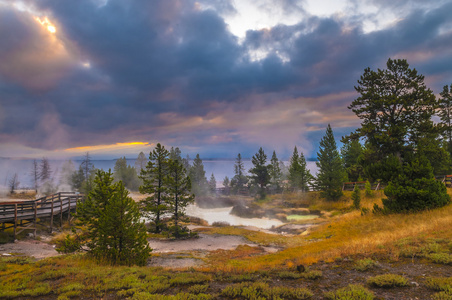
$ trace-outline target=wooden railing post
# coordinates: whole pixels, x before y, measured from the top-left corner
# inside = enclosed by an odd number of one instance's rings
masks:
[[[63,224],[62,219],[63,221],[63,206],[62,202],[61,193],[58,193],[58,197],[60,204],[60,228],[61,228]]]
[[[68,197],[68,201],[69,199],[68,204],[68,224],[71,225],[70,221],[71,209],[71,197]]]
[[[50,229],[50,233],[52,233],[53,227],[53,222],[54,206],[54,198],[52,195],[51,202],[51,214]]]
[[[16,239],[16,235],[17,221],[17,203],[13,204],[15,205],[14,216],[14,233],[13,231],[14,240]]]
[[[34,237],[36,240],[37,224],[37,201],[34,201]]]

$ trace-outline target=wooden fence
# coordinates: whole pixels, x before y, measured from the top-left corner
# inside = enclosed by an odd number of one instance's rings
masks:
[[[76,210],[77,202],[82,199],[83,195],[72,192],[62,192],[30,201],[13,201],[4,203],[0,203],[0,230],[3,231],[10,228],[13,228],[14,237],[24,230],[34,230],[34,236],[36,236],[37,225],[39,220],[51,218],[49,228],[52,233],[54,222],[54,217],[59,215],[60,227],[62,226],[63,218],[63,214],[67,213],[67,220],[71,222],[71,216],[70,212]]]

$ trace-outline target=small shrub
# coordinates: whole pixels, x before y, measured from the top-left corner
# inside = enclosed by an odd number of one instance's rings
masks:
[[[355,269],[359,271],[366,271],[375,267],[379,264],[375,261],[371,259],[361,259],[363,260],[358,260],[355,265]]]
[[[57,240],[56,242],[56,246],[58,246],[54,249],[60,253],[72,253],[77,251],[81,249],[81,243],[79,238],[77,235],[73,235],[67,234],[65,238],[62,240]]]
[[[313,294],[307,289],[299,288],[294,289],[285,287],[278,287],[270,288],[267,283],[259,282],[255,282],[253,283],[244,283],[232,285],[227,287],[222,291],[221,295],[230,299],[234,299],[238,298],[243,299],[297,299],[299,300],[312,298]]]
[[[427,277],[426,284],[427,287],[436,291],[452,291],[452,277],[442,277],[438,278],[428,278]]]
[[[365,193],[366,197],[370,197],[369,198],[374,196],[374,194],[371,188],[371,185],[369,181],[367,180],[365,184]]]
[[[311,271],[310,271],[303,273],[300,274],[302,278],[313,280],[315,280],[322,277],[323,275],[321,271],[317,270],[313,270]]]
[[[353,201],[353,205],[356,210],[360,209],[361,203],[360,205],[361,201],[360,190],[358,186],[359,185],[355,185],[353,192],[351,196],[351,197]]]
[[[297,272],[287,271],[281,271],[283,272],[279,272],[277,276],[282,279],[299,279],[301,276],[301,274]]]
[[[369,278],[367,281],[368,284],[375,287],[385,288],[400,287],[404,287],[409,285],[408,280],[404,277],[400,275],[392,274],[385,274]]]
[[[452,300],[452,291],[450,292],[442,292],[436,293],[432,296],[432,300]]]
[[[178,274],[169,280],[169,284],[172,286],[177,286],[195,284],[199,284],[209,282],[211,279],[211,277],[207,275],[199,274],[185,273],[182,273]]]
[[[188,292],[192,294],[197,294],[206,293],[209,287],[208,285],[194,285],[188,288]]]
[[[445,253],[433,253],[426,256],[433,261],[435,263],[448,265],[452,265],[452,255]]]
[[[223,221],[215,221],[217,222],[213,222],[212,225],[214,227],[227,227],[231,225],[227,222]]]
[[[374,294],[370,291],[360,285],[354,285],[352,284],[348,286],[340,289],[335,292],[329,292],[325,294],[326,299],[337,300],[373,300],[374,298]]]
[[[367,208],[363,208],[365,207],[361,208],[361,216],[367,215],[369,213],[369,209]]]

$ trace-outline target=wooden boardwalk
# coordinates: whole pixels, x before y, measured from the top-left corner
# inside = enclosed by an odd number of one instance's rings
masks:
[[[14,237],[24,230],[34,230],[34,234],[36,237],[36,226],[39,220],[44,219],[50,219],[50,232],[53,230],[54,217],[59,217],[60,222],[60,226],[62,226],[63,214],[67,212],[67,218],[70,223],[70,211],[76,211],[77,201],[82,199],[83,195],[72,192],[61,192],[50,196],[40,198],[36,200],[26,201],[13,201],[4,203],[0,203],[0,232],[10,228],[13,228]]]

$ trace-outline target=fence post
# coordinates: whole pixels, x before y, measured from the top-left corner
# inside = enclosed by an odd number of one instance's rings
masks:
[[[14,233],[13,231],[14,240],[16,239],[16,235],[17,219],[17,203],[13,204],[15,205],[14,216]]]
[[[54,204],[54,198],[52,195],[51,202],[51,214],[50,229],[50,233],[52,233],[53,227],[53,220]]]
[[[36,240],[37,224],[37,201],[34,201],[34,237]]]
[[[68,196],[68,224],[71,225],[70,219],[71,209],[71,198],[72,197]]]
[[[61,193],[58,193],[58,197],[60,204],[60,228],[62,227],[63,223],[62,224],[63,216],[63,206],[62,202]]]

